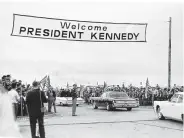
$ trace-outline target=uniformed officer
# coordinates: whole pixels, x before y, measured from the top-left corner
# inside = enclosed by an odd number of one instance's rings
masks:
[[[72,116],[76,116],[76,110],[77,96],[77,84],[74,84],[73,87],[72,91],[71,89],[72,101]]]

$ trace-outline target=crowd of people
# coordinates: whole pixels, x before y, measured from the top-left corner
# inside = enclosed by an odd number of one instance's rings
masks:
[[[124,86],[120,87],[119,85],[114,85],[108,88],[104,88],[103,86],[99,87],[92,87],[85,91],[84,92],[84,98],[86,103],[90,102],[90,97],[97,97],[101,96],[101,94],[105,91],[114,91],[125,92],[127,93],[129,97],[138,99],[140,104],[141,105],[145,106],[148,105],[152,105],[153,103],[153,101],[162,101],[170,99],[173,95],[174,93],[179,92],[183,92],[184,89],[183,86],[179,86],[179,87],[175,85],[170,89],[166,88],[163,88],[158,85],[154,87],[148,86],[148,88],[144,87],[139,87],[133,86],[131,85],[126,87]]]
[[[25,101],[26,94],[29,89],[30,91],[30,84],[23,84],[21,80],[17,80],[15,79],[11,80],[11,75],[3,75],[1,80],[0,81],[4,87],[4,88],[10,92],[8,93],[12,95],[12,97],[14,96],[18,98],[16,98],[12,101],[15,107],[14,107],[15,109],[15,113],[16,111],[15,115],[18,116],[24,116],[28,115],[28,114]]]
[[[109,91],[122,92],[126,92],[129,97],[139,100],[140,105],[152,105],[153,100],[160,100],[158,101],[166,100],[170,99],[174,93],[179,92],[183,92],[184,89],[182,85],[179,87],[175,85],[171,89],[163,88],[158,85],[154,87],[147,85],[144,87],[137,87],[130,85],[126,87],[124,85],[121,87],[118,85],[106,86],[108,85],[101,85],[90,87],[92,86],[78,87],[74,84],[72,89],[60,89],[59,91],[55,91],[49,84],[47,91],[44,91],[44,89],[41,89],[41,81],[33,81],[32,85],[28,84],[23,84],[21,80],[11,80],[11,75],[4,75],[0,80],[0,84],[7,92],[10,97],[10,101],[11,101],[16,121],[17,116],[24,116],[29,115],[30,125],[32,138],[36,138],[36,125],[38,122],[39,130],[39,134],[41,138],[45,138],[44,120],[44,115],[47,109],[44,107],[44,103],[48,103],[48,112],[51,112],[52,106],[54,107],[54,112],[56,112],[55,101],[57,96],[62,97],[72,97],[72,116],[76,116],[76,107],[77,97],[82,97],[89,105],[90,101],[90,97],[97,97],[101,96],[104,92]]]
[[[10,112],[12,107],[13,115],[16,121],[18,114],[19,116],[19,110],[21,110],[21,116],[25,111],[24,115],[28,114],[30,123],[30,126],[32,138],[45,138],[44,118],[44,114],[47,112],[44,103],[48,103],[48,112],[51,112],[52,106],[54,106],[54,112],[56,112],[55,102],[56,98],[56,93],[51,85],[47,86],[47,91],[43,91],[45,90],[41,87],[41,81],[33,81],[32,86],[22,84],[22,81],[11,80],[11,76],[9,75],[4,75],[0,81],[0,95],[2,92],[2,88],[4,92],[4,95],[8,95],[7,103],[8,103],[13,106],[9,108]],[[71,88],[72,106],[72,116],[76,116],[76,112],[77,92],[77,86],[75,83],[72,90]],[[3,109],[3,113],[5,113],[5,103],[3,108],[1,107],[0,109]],[[38,124],[38,132],[36,135],[36,124]],[[4,130],[3,133],[7,133]]]
[[[147,105],[152,105],[153,100],[157,101],[161,101],[170,99],[175,92],[183,92],[184,89],[183,86],[178,86],[174,85],[173,87],[169,89],[166,87],[160,87],[159,85],[153,86],[147,86],[143,87],[143,86],[138,87],[130,85],[128,86],[121,85],[123,86],[121,87],[118,85],[104,86],[106,85],[99,85],[94,87],[88,86],[86,86],[81,95],[80,89],[79,87],[78,95],[76,96],[84,98],[85,102],[88,103],[90,102],[90,97],[99,97],[105,91],[122,91],[127,93],[131,98],[135,98],[139,100],[140,105],[146,106]],[[15,101],[15,106],[17,110],[17,116],[24,116],[28,115],[25,98],[28,91],[30,91],[32,87],[30,84],[23,84],[21,80],[17,80],[15,79],[11,80],[11,75],[6,75],[2,76],[1,82],[6,89],[11,92],[13,88],[17,92],[19,96],[19,100]],[[56,113],[55,102],[56,96],[61,97],[71,97],[71,89],[63,89],[62,87],[59,91],[55,91],[51,86],[50,91],[50,93],[46,92],[46,94],[49,100],[48,101],[48,112],[51,112],[52,105],[54,106],[54,110]]]
[[[15,97],[12,100],[12,102],[14,106],[15,113],[16,119],[19,116],[28,116],[28,110],[26,104],[26,97],[29,91],[31,91],[33,89],[33,85],[27,84],[23,84],[21,80],[12,79],[11,75],[3,75],[1,79],[0,80],[0,85],[1,83],[6,90],[7,90],[9,95],[11,95],[11,97]],[[54,112],[56,112],[55,102],[54,102],[56,99],[56,93],[53,88],[54,87],[50,87],[49,90],[45,91],[44,91],[47,98],[48,104],[47,112],[51,112],[52,107],[54,107]]]

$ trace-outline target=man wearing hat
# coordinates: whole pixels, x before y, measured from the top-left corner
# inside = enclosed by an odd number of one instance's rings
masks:
[[[27,93],[26,100],[27,105],[28,109],[29,116],[30,122],[31,132],[32,138],[36,138],[36,124],[38,120],[39,128],[40,138],[45,138],[44,120],[44,114],[43,110],[44,104],[42,104],[47,102],[47,100],[45,94],[40,90],[40,86],[39,82],[35,81],[34,81],[32,85],[33,85],[33,89]]]
[[[76,116],[76,110],[77,96],[77,84],[73,84],[73,89],[71,90],[72,100],[72,116]]]

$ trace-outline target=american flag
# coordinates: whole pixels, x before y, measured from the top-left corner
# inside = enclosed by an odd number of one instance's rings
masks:
[[[103,85],[104,91],[106,91],[108,87],[106,82],[104,80],[104,87]]]
[[[67,84],[66,88],[69,89],[70,87],[68,81]]]
[[[44,89],[47,79],[47,75],[40,81],[41,89]]]
[[[148,96],[149,86],[149,82],[147,77],[146,83],[145,92],[145,98],[149,97]]]
[[[48,75],[47,80],[45,86],[45,87],[49,89],[51,87],[50,82],[50,77]]]
[[[50,84],[50,77],[46,75],[40,82],[40,83],[42,90],[44,90],[46,89],[44,88],[49,89],[51,85]]]

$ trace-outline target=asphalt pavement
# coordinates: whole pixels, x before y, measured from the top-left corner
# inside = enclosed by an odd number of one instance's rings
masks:
[[[125,109],[118,109],[114,111],[106,111],[105,108],[93,109],[91,105],[82,105],[77,108],[77,116],[71,116],[71,112],[72,110],[71,106],[57,106],[57,114],[51,114],[45,115],[45,122],[46,138],[105,138],[113,138],[111,137],[120,138],[161,138],[165,137],[170,138],[183,138],[183,123],[172,120],[158,120],[154,111],[152,107],[143,107],[132,109],[132,111],[128,111]],[[21,133],[24,138],[31,138],[29,122],[28,118],[24,117],[17,120],[20,128]]]

